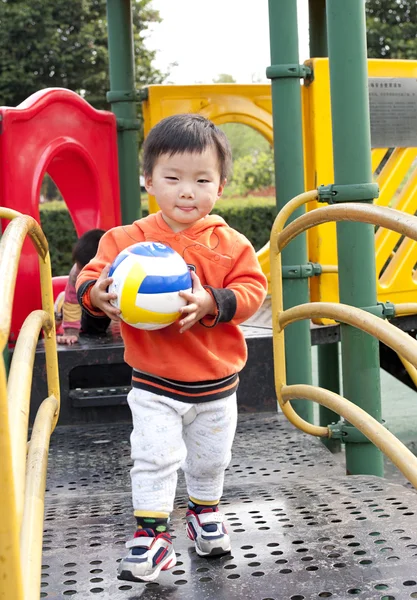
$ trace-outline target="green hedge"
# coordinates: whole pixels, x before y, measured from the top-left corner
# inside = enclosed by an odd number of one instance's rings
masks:
[[[252,243],[257,251],[269,240],[270,231],[276,212],[274,200],[257,199],[244,199],[220,201],[212,212],[222,216],[230,226],[244,234]],[[40,212],[41,224],[48,241],[50,247],[52,270],[54,276],[68,273],[72,265],[71,257],[72,249],[77,237],[72,221],[65,204],[61,202],[51,202],[40,205]],[[146,204],[143,208],[143,215],[147,214]]]

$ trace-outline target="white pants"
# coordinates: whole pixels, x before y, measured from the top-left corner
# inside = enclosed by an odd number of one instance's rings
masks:
[[[199,500],[212,501],[220,499],[223,492],[224,472],[231,459],[231,450],[237,423],[237,408],[236,393],[223,399],[196,404],[185,403],[133,387],[128,396],[128,402],[132,413],[133,429],[131,436],[131,454],[134,464],[131,473],[133,506],[135,510],[142,510],[172,513],[177,481],[177,472],[180,467],[184,470],[189,495]]]

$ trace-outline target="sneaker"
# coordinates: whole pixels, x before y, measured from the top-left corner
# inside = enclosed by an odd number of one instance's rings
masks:
[[[166,532],[156,535],[154,531],[150,529],[140,529],[135,532],[133,539],[127,542],[126,546],[129,550],[128,555],[121,560],[118,569],[118,579],[123,580],[139,582],[147,582],[154,581],[162,571],[168,570],[176,565],[176,557],[170,534]]]
[[[231,551],[230,538],[224,524],[224,515],[216,509],[211,508],[203,509],[199,514],[190,509],[187,511],[186,518],[187,525],[186,530],[188,538],[195,542],[196,553],[201,556],[218,556],[226,554]]]

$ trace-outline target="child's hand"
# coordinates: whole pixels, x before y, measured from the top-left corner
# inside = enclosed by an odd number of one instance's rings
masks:
[[[79,339],[77,334],[65,334],[65,333],[62,335],[58,335],[57,338],[57,343],[63,345],[72,345],[78,342],[78,338]]]
[[[180,328],[180,334],[191,328],[195,323],[199,321],[208,314],[215,314],[216,310],[216,304],[210,293],[202,286],[199,278],[195,272],[191,270],[191,276],[193,284],[193,292],[186,292],[182,291],[178,294],[189,303],[181,309],[181,315],[187,315],[179,321]]]
[[[112,305],[109,301],[117,298],[117,294],[107,292],[108,286],[112,283],[113,279],[108,277],[110,265],[106,265],[100,275],[96,282],[92,287],[90,293],[90,300],[93,307],[103,312],[111,319],[115,321],[120,321],[120,317],[121,311]]]

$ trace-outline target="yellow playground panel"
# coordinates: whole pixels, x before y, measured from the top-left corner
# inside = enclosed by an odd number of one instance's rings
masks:
[[[154,85],[148,87],[148,97],[143,103],[145,134],[161,119],[174,114],[186,112],[198,112],[218,125],[233,122],[250,126],[259,132],[272,144],[273,139],[271,90],[270,85],[215,84],[179,86]],[[328,59],[312,59],[306,63],[313,69],[314,76],[313,81],[302,87],[303,124],[305,164],[305,186],[308,191],[334,182],[333,166],[330,91]],[[377,288],[379,301],[410,302],[417,287],[417,279],[414,275],[415,259],[415,242],[395,233],[380,228],[376,233]],[[388,148],[377,148],[372,151],[373,170],[380,187],[380,196],[374,203],[383,206],[390,206],[411,214],[417,212],[417,148],[395,148],[387,160]],[[311,229],[308,233],[308,259],[313,262],[328,265],[337,265],[336,227],[333,222]],[[368,61],[369,77],[376,77],[417,79],[417,61],[381,60],[373,59]],[[339,301],[336,269],[327,269],[327,273],[310,278],[311,301]],[[258,259],[265,273],[270,281],[269,248],[268,244],[258,252]],[[156,201],[151,197],[149,207],[152,213],[157,210]],[[309,203],[307,210],[315,208],[317,203]]]
[[[313,69],[314,79],[310,86],[303,86],[303,116],[305,132],[305,159],[306,189],[313,189],[320,185],[334,182],[333,165],[329,69],[327,59],[315,59],[308,63]],[[378,300],[382,302],[389,301],[396,303],[412,301],[417,290],[417,281],[414,274],[416,262],[416,242],[380,227],[376,233],[376,272]],[[380,196],[373,203],[382,206],[388,206],[414,215],[417,209],[417,148],[391,148],[391,154],[387,161],[388,148],[373,148],[372,153],[372,168],[380,188]],[[337,259],[335,223],[327,223],[309,231],[309,260],[323,264],[336,264]],[[368,61],[368,74],[370,78],[404,78],[417,79],[417,61],[387,60],[373,59]],[[311,301],[338,301],[337,274],[324,274],[311,279]]]

